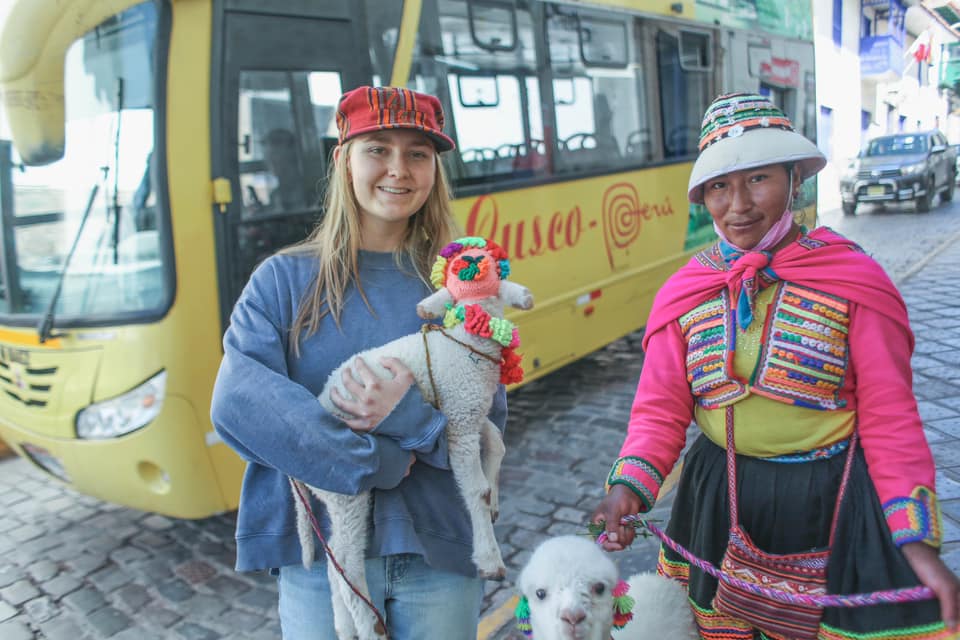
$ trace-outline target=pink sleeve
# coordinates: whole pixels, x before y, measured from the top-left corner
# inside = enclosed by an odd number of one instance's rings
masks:
[[[608,477],[607,487],[616,484],[626,484],[639,496],[647,511],[653,507],[664,479],[676,463],[684,445],[687,428],[692,420],[694,402],[686,376],[686,346],[678,322],[672,322],[649,337],[642,370],[631,412],[626,439]]]
[[[886,316],[862,305],[852,305],[849,338],[851,367],[856,387],[858,425],[862,445],[870,475],[880,499],[893,539],[898,546],[910,542],[921,541],[939,547],[942,535],[940,511],[935,492],[935,464],[923,431],[923,426],[912,390],[912,374],[909,338],[899,325]]]

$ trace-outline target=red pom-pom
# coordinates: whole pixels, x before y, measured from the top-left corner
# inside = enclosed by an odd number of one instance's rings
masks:
[[[633,619],[633,612],[628,612],[623,614],[617,613],[614,614],[613,625],[615,628],[619,629],[625,626],[629,622]]]
[[[523,369],[519,366],[523,357],[514,350],[510,348],[504,348],[501,353],[501,371],[500,382],[504,384],[512,384],[521,382],[524,374]]]

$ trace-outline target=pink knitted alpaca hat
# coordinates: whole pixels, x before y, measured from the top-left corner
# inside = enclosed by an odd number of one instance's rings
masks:
[[[500,280],[505,279],[509,275],[510,267],[506,252],[499,246],[493,242],[481,237],[462,237],[448,244],[440,253],[431,271],[431,282],[438,289],[445,286],[456,289],[455,297],[459,299],[477,299],[497,295]],[[454,282],[448,283],[448,278],[455,278]]]

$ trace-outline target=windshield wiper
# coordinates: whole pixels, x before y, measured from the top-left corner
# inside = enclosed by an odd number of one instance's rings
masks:
[[[65,259],[57,280],[54,292],[43,316],[37,326],[38,337],[41,344],[51,337],[54,326],[54,309],[59,299],[69,264],[76,250],[86,222],[92,209],[96,195],[99,189],[99,185],[94,183],[77,231]]]
[[[118,264],[119,258],[120,223],[120,214],[121,210],[118,197],[119,189],[118,189],[120,165],[119,161],[122,114],[124,106],[124,77],[117,77],[117,113],[114,143],[114,179],[112,199],[113,223],[113,233],[112,238],[113,260],[114,265]]]

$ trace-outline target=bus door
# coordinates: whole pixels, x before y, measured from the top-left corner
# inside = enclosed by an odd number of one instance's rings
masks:
[[[362,3],[321,2],[297,16],[225,10],[216,42],[223,44],[218,57],[215,51],[212,95],[213,176],[226,178],[230,182],[231,202],[216,217],[218,269],[222,326],[226,327],[233,304],[256,265],[282,247],[303,239],[319,219],[321,192],[330,153],[337,142],[336,102],[343,91],[372,81],[372,70],[362,23]],[[249,0],[233,0],[232,4],[247,7],[256,3]],[[267,10],[279,12],[271,3],[260,2]],[[290,3],[306,7],[308,3]]]

